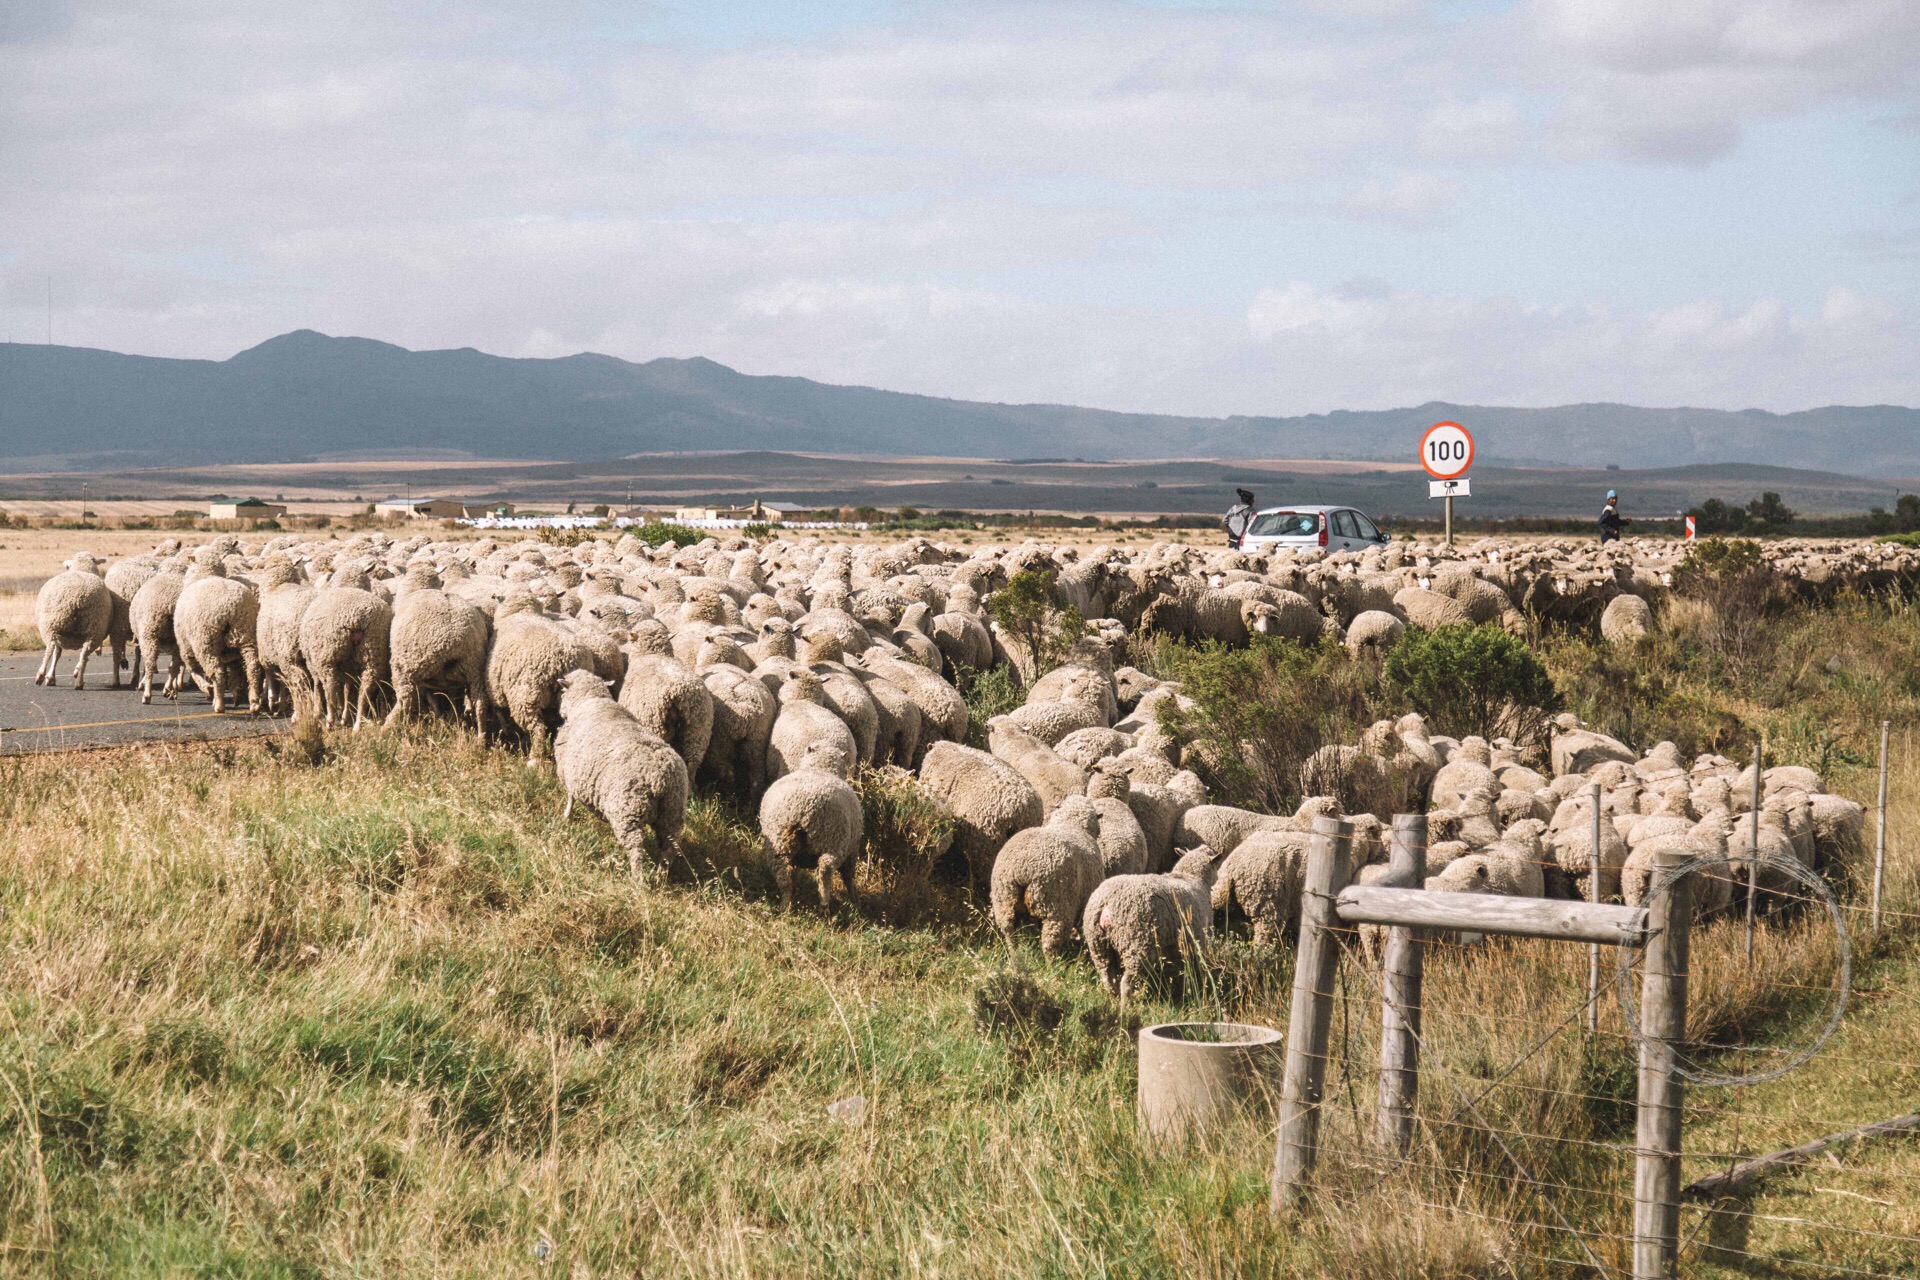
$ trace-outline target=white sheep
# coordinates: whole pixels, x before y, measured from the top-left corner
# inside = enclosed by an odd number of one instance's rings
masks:
[[[956,820],[955,846],[967,863],[969,884],[974,886],[986,879],[999,850],[1016,831],[1039,825],[1044,818],[1042,800],[1031,784],[1013,767],[989,753],[950,742],[937,742],[926,752],[919,774],[928,791],[947,805]]]
[[[1041,947],[1046,954],[1063,958],[1071,952],[1073,935],[1090,895],[1105,876],[1097,836],[1100,817],[1089,802],[1077,796],[1063,799],[1045,825],[1026,828],[1011,835],[994,860],[990,880],[990,903],[993,920],[1010,943],[1018,921],[1026,916],[1041,922]]]
[[[643,870],[649,833],[661,858],[676,856],[689,794],[687,770],[679,755],[648,731],[614,700],[605,681],[590,671],[575,668],[556,681],[561,726],[553,741],[556,776],[568,795],[566,817],[577,799],[606,818],[635,873]]]
[[[1103,881],[1088,899],[1082,918],[1082,931],[1090,955],[1106,989],[1123,1001],[1128,1000],[1143,979],[1157,968],[1183,958],[1201,960],[1211,931],[1213,886],[1219,857],[1209,848],[1202,846],[1185,853],[1166,875],[1117,876]]]
[[[792,769],[769,785],[760,803],[759,824],[768,850],[784,910],[792,910],[794,869],[816,868],[821,907],[831,907],[836,874],[850,903],[855,897],[855,867],[864,839],[864,818],[861,798],[844,777],[851,765],[839,745],[828,741],[815,742]]]
[[[73,673],[73,687],[84,691],[86,666],[91,655],[109,640],[114,608],[112,594],[97,571],[92,556],[76,555],[69,568],[44,582],[36,600],[36,619],[44,648],[43,660],[35,676],[35,684],[55,686],[57,664],[63,650],[78,650],[78,658]],[[115,660],[111,686],[120,687],[119,662]]]
[[[257,648],[258,597],[252,584],[228,577],[223,563],[213,555],[205,555],[196,563],[195,572],[205,574],[184,583],[174,610],[174,633],[188,672],[208,685],[214,712],[223,713],[228,702],[231,666],[237,662],[243,669],[250,713],[261,710],[261,672]]]

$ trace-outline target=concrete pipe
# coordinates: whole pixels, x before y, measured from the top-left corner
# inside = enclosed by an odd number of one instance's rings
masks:
[[[1137,1117],[1141,1132],[1150,1143],[1176,1145],[1211,1135],[1236,1116],[1251,1110],[1271,1111],[1279,1097],[1283,1064],[1280,1030],[1249,1024],[1198,1022],[1153,1025],[1140,1030]]]

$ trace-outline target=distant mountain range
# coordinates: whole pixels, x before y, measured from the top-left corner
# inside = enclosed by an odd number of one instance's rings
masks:
[[[511,359],[463,349],[414,352],[385,342],[299,330],[219,361],[156,358],[61,346],[0,344],[0,463],[14,471],[297,461],[333,455],[461,455],[577,462],[643,453],[761,449],[874,455],[991,458],[1336,458],[1411,461],[1419,434],[1435,420],[1458,419],[1474,432],[1480,462],[1530,465],[1645,468],[1739,461],[1878,477],[1920,475],[1920,408],[1838,405],[1788,414],[1595,404],[1533,409],[1445,404],[1295,417],[1210,418],[1124,413],[1063,406],[980,403],[741,373],[706,359],[659,359],[639,364],[593,353],[554,359]]]

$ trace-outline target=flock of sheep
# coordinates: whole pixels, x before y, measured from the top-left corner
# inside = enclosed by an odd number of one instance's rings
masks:
[[[757,813],[784,905],[792,906],[795,870],[814,871],[822,904],[851,893],[864,830],[861,798],[850,781],[861,766],[911,771],[929,803],[946,807],[969,882],[988,889],[994,921],[1009,933],[1030,917],[1054,955],[1084,944],[1110,989],[1124,998],[1147,971],[1203,946],[1219,910],[1247,918],[1260,939],[1292,927],[1310,819],[1337,808],[1324,796],[1283,817],[1212,804],[1161,708],[1180,688],[1114,661],[1128,635],[1144,632],[1244,644],[1253,633],[1309,641],[1335,636],[1356,652],[1391,643],[1405,627],[1550,618],[1622,641],[1648,628],[1682,550],[1674,544],[1486,540],[1455,552],[1412,541],[1332,556],[1258,555],[1177,545],[1078,549],[1040,544],[963,548],[914,539],[890,545],[734,538],[651,547],[630,534],[564,548],[538,541],[444,541],[370,533],[339,541],[280,537],[252,547],[229,535],[192,549],[172,542],[105,567],[84,554],[42,587],[37,614],[46,651],[37,680],[51,686],[63,650],[78,650],[77,688],[91,652],[110,648],[115,686],[131,660],[145,701],[168,658],[163,697],[204,688],[216,710],[309,708],[326,723],[358,726],[387,698],[389,721],[423,714],[432,701],[552,762],[569,798],[603,815],[633,862],[675,848],[693,783],[731,791]],[[1665,743],[1642,755],[1562,717],[1548,762],[1517,760],[1510,743],[1438,736],[1411,715],[1316,755],[1307,776],[1373,768],[1429,801],[1432,887],[1533,896],[1587,894],[1596,784],[1602,810],[1601,895],[1637,900],[1654,856],[1677,841],[1699,857],[1706,909],[1726,906],[1752,852],[1749,776],[1717,756],[1686,763]],[[1787,856],[1810,864],[1857,839],[1861,812],[1801,768],[1765,772],[1758,838],[1764,865]],[[1920,552],[1886,544],[1786,544],[1775,548],[1783,579],[1802,594],[1911,585],[1920,575]],[[1041,674],[1020,638],[991,623],[985,604],[1017,571],[1051,570],[1055,603],[1090,621],[1063,664]],[[1024,704],[985,725],[988,750],[972,749],[961,675],[1011,664],[1027,686]],[[1379,819],[1354,814],[1362,881],[1385,873]]]

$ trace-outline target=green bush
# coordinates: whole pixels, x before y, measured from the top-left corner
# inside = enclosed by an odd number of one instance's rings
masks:
[[[969,714],[968,744],[984,750],[987,744],[987,722],[994,717],[1011,712],[1024,702],[1024,691],[1017,673],[1010,666],[1001,665],[978,671],[963,667],[955,672],[956,684],[967,705]]]
[[[995,592],[984,602],[988,615],[1002,630],[1004,643],[1010,640],[1019,657],[1031,657],[1031,679],[1035,680],[1061,664],[1073,646],[1085,634],[1085,621],[1076,608],[1056,609],[1053,602],[1054,571],[1038,569],[1024,569],[1014,573],[1005,587]]]
[[[1377,675],[1368,664],[1353,662],[1341,644],[1327,640],[1311,646],[1256,635],[1246,649],[1230,649],[1214,641],[1193,647],[1163,638],[1150,662],[1161,676],[1179,680],[1193,708],[1183,711],[1170,701],[1161,704],[1164,723],[1190,744],[1189,762],[1222,802],[1267,812],[1290,812],[1301,800],[1300,770],[1306,759],[1325,744],[1355,744],[1363,727],[1391,712]],[[1342,795],[1342,801],[1352,807],[1372,798]]]
[[[860,769],[852,781],[862,801],[864,821],[864,859],[870,873],[893,886],[925,885],[936,861],[950,846],[956,825],[952,813],[922,788],[913,774],[896,767],[869,767]]]
[[[1674,572],[1674,590],[1681,596],[1706,605],[1710,616],[1705,620],[1706,639],[1736,681],[1752,676],[1770,648],[1763,630],[1767,621],[1784,610],[1789,600],[1781,579],[1759,543],[1749,539],[1713,539],[1696,542]]]
[[[1559,696],[1549,671],[1524,641],[1491,624],[1479,626],[1452,624],[1429,630],[1410,627],[1387,654],[1383,669],[1388,685],[1414,710],[1427,717],[1431,730],[1457,736],[1508,737],[1524,751],[1545,749],[1549,718],[1559,707]]]

